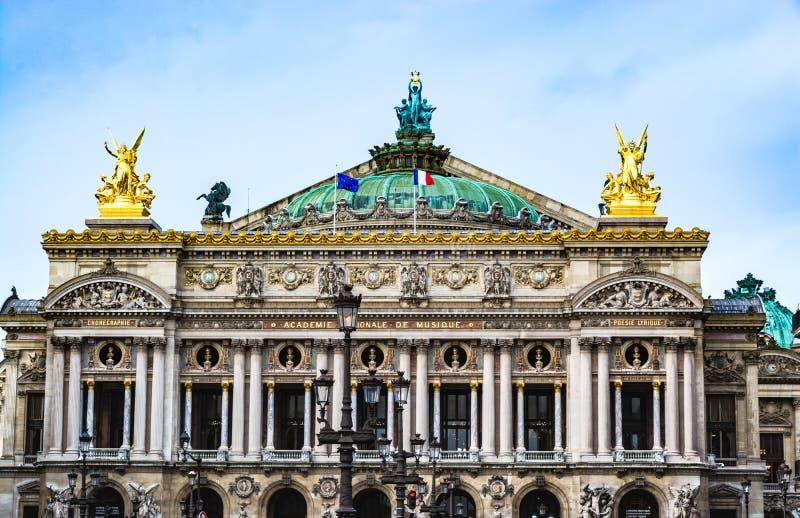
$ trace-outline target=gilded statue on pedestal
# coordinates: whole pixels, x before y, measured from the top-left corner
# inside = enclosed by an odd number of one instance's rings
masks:
[[[642,166],[647,148],[647,126],[643,131],[638,142],[631,141],[626,144],[619,128],[615,125],[619,146],[618,153],[621,159],[620,172],[615,176],[610,172],[606,173],[606,180],[601,195],[609,216],[653,216],[656,204],[661,199],[661,188],[657,186],[652,186],[651,182],[654,178],[654,172],[642,173]]]
[[[109,130],[114,149],[109,148],[108,143],[104,141],[104,146],[107,152],[117,160],[110,180],[107,175],[100,175],[103,184],[95,193],[102,217],[143,217],[149,214],[148,210],[155,196],[148,184],[150,174],[144,174],[141,179],[135,169],[137,158],[137,152],[146,129],[142,129],[133,146],[129,148],[124,144],[119,145],[113,135]]]

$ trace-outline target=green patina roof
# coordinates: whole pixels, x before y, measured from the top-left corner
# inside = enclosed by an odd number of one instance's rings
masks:
[[[413,171],[382,174],[359,179],[359,190],[355,193],[339,189],[335,194],[333,182],[316,188],[295,198],[286,207],[293,218],[303,216],[305,206],[311,203],[322,213],[332,213],[335,198],[347,200],[351,208],[358,210],[367,210],[373,208],[377,197],[381,196],[385,198],[390,209],[412,209],[414,196]],[[432,174],[435,184],[428,186],[418,186],[418,196],[425,196],[431,209],[451,210],[461,197],[468,202],[468,209],[473,212],[487,212],[495,201],[503,205],[503,215],[515,217],[522,208],[527,208],[531,213],[531,221],[538,221],[539,215],[530,204],[518,195],[501,188],[486,183],[455,177]]]
[[[751,272],[745,278],[737,282],[738,288],[734,290],[725,290],[725,299],[741,299],[757,297],[761,300],[766,316],[766,322],[762,331],[773,337],[778,345],[783,348],[790,348],[793,341],[792,312],[776,300],[776,291],[770,288],[760,289],[763,281],[754,277]]]

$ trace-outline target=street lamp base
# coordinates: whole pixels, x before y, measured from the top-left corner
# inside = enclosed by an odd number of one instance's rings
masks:
[[[347,508],[341,507],[336,510],[337,518],[356,518],[357,514],[356,510],[352,507]]]

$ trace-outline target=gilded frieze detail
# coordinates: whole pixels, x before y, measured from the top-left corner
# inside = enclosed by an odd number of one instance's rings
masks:
[[[226,267],[214,267],[212,264],[202,268],[185,268],[184,282],[187,287],[198,285],[204,289],[211,290],[222,284],[231,284],[233,279],[232,268]]]
[[[279,285],[288,290],[295,290],[300,286],[306,284],[312,284],[314,280],[314,270],[310,267],[299,267],[291,262],[283,268],[277,269],[271,268],[267,269],[267,281],[269,285]]]
[[[438,285],[447,286],[453,289],[460,289],[467,285],[477,284],[479,279],[478,269],[474,267],[466,267],[456,263],[447,268],[436,268],[432,269],[432,274],[431,278],[433,285]]]
[[[376,264],[360,265],[349,267],[350,279],[353,285],[362,285],[370,289],[376,289],[385,286],[391,286],[395,284],[397,279],[396,271],[396,267],[392,266],[380,266]]]
[[[563,281],[564,267],[548,265],[538,263],[531,265],[522,265],[513,267],[513,274],[514,282],[520,285],[526,286],[530,286],[536,289],[542,289],[552,285],[560,285]]]

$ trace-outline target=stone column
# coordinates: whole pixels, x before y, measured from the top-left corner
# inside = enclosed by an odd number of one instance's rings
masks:
[[[665,409],[664,413],[665,429],[665,453],[669,456],[676,456],[679,454],[678,431],[679,422],[678,411],[678,376],[677,355],[678,343],[676,338],[666,338],[664,341],[666,350],[665,357],[666,382],[665,389]]]
[[[394,425],[395,417],[393,389],[393,384],[391,380],[386,380],[387,394],[387,400],[386,421],[387,419],[386,434],[387,438],[391,440],[390,448],[395,448]]]
[[[351,402],[352,408],[351,417],[353,425],[353,430],[359,430],[360,428],[358,424],[358,414],[357,410],[358,404],[358,381],[351,381]]]
[[[95,379],[87,379],[86,382],[87,399],[86,408],[86,430],[92,437],[92,447],[94,447],[94,417],[95,395],[94,389],[95,387]]]
[[[585,418],[579,414],[581,404],[580,397],[580,384],[578,380],[580,375],[579,365],[580,349],[578,336],[571,336],[569,339],[569,351],[567,365],[567,378],[572,384],[568,390],[566,396],[566,446],[570,460],[575,461],[579,461],[581,448],[580,443],[581,424],[585,425]],[[570,323],[571,332],[575,333],[580,331],[580,321],[574,321]]]
[[[2,458],[11,460],[14,460],[15,440],[14,426],[17,407],[17,385],[16,381],[18,377],[19,351],[5,349],[4,353],[5,361],[5,375],[7,382],[5,385],[5,402],[3,410],[3,421]]]
[[[516,385],[517,389],[516,422],[517,445],[516,449],[517,453],[522,453],[526,450],[524,422],[524,392],[525,382],[517,382]]]
[[[498,344],[501,345],[500,366],[500,418],[499,422],[500,434],[500,449],[499,456],[500,460],[509,462],[513,460],[513,387],[511,379],[512,369],[511,350],[512,340],[498,340]]]
[[[479,410],[478,405],[478,390],[479,382],[473,379],[470,383],[470,451],[475,452],[480,451],[478,445]]]
[[[615,451],[619,451],[623,450],[622,408],[622,381],[614,381],[615,393]]]
[[[441,387],[441,382],[437,380],[432,382],[433,390],[433,423],[431,436],[432,438],[431,442],[435,439],[441,441],[441,395],[440,391]],[[477,403],[477,396],[476,399],[476,405]],[[477,451],[477,446],[475,446],[475,447]]]
[[[67,339],[62,337],[56,337],[53,352],[51,408],[51,433],[49,454],[54,455],[61,455],[63,446],[63,426],[64,404],[64,378],[65,348],[67,345]]]
[[[146,454],[147,410],[147,371],[148,363],[147,340],[144,338],[135,338],[134,343],[136,350],[135,404],[134,405],[134,432],[132,454],[135,457],[141,457]]]
[[[312,449],[311,444],[311,429],[313,414],[311,391],[313,385],[312,381],[306,380],[304,383],[304,437],[302,451],[307,453],[309,456]]]
[[[793,407],[794,427],[793,425],[794,445],[794,460],[800,460],[800,398],[793,398],[792,403]]]
[[[274,403],[275,397],[274,393],[275,387],[275,382],[271,380],[266,382],[268,392],[267,399],[267,426],[266,449],[269,450],[274,450]]]
[[[175,336],[175,320],[167,320],[164,328],[165,338],[164,397],[162,441],[162,455],[165,460],[169,461],[173,459],[173,450],[181,432],[180,419],[175,413],[180,411],[180,405],[181,387],[179,379],[180,373],[180,346],[176,347]]]
[[[344,390],[348,389],[343,386],[344,369],[349,367],[349,362],[345,363],[343,343],[341,339],[332,340],[333,346],[333,376],[334,382],[330,399],[329,409],[330,413],[330,421],[331,425],[334,429],[338,429],[339,423],[341,423],[342,409],[342,399]]]
[[[697,452],[695,448],[695,433],[696,420],[694,407],[696,398],[694,393],[695,377],[694,342],[693,338],[684,342],[683,355],[684,362],[683,365],[684,372],[683,387],[683,399],[684,411],[683,415],[684,423],[684,457],[689,458],[693,458],[697,456]],[[760,452],[760,436],[759,438],[759,454]]]
[[[481,405],[484,414],[481,423],[481,458],[488,460],[494,459],[496,455],[495,444],[495,404],[494,387],[495,383],[494,374],[495,359],[494,358],[494,342],[490,340],[482,339],[481,342],[483,354],[483,383]]]
[[[228,449],[228,432],[229,424],[228,420],[229,408],[229,381],[221,381],[221,388],[222,393],[221,398],[221,416],[220,439],[220,444],[218,450],[218,459],[223,460],[227,457]]]
[[[244,422],[245,414],[245,350],[246,340],[242,339],[234,339],[232,343],[234,351],[234,359],[233,398],[232,421],[232,433],[230,451],[230,460],[242,460],[244,456],[244,434],[245,426]]]
[[[652,383],[653,391],[653,450],[662,450],[661,437],[661,428],[660,381],[655,381]]]
[[[77,454],[79,450],[79,438],[81,431],[82,418],[81,409],[81,384],[82,350],[80,338],[72,338],[69,343],[70,349],[70,367],[68,387],[69,387],[68,398],[68,421],[66,454]]]
[[[313,346],[316,351],[316,370],[318,374],[320,370],[329,368],[328,361],[328,354],[329,340],[325,339],[314,339]]]
[[[163,454],[163,439],[165,431],[170,429],[164,427],[164,403],[165,399],[164,388],[165,379],[164,362],[166,339],[158,337],[151,339],[150,342],[153,348],[153,361],[152,368],[151,389],[152,403],[150,409],[150,439],[149,456],[154,459],[161,459]]]
[[[554,384],[554,451],[563,451],[562,438],[562,384],[558,382]]]
[[[605,460],[610,460],[611,449],[610,444],[610,392],[609,369],[609,361],[610,339],[605,338],[600,340],[597,349],[597,392],[598,396],[597,409],[597,437],[598,457],[605,457]]]
[[[130,379],[124,379],[123,383],[124,387],[124,397],[123,420],[123,435],[122,444],[120,448],[121,450],[130,451],[131,420],[132,400],[131,388],[132,382]]]
[[[403,371],[406,379],[411,379],[411,350],[412,340],[404,339],[399,339],[398,343],[400,351],[399,360],[399,370]],[[412,430],[411,423],[412,412],[409,404],[407,404],[402,416],[404,420],[402,424],[404,433],[402,448],[408,451],[412,450],[410,440],[412,435],[411,430]],[[410,390],[409,397],[410,399]]]
[[[185,398],[184,421],[184,429],[190,437],[193,437],[192,430],[192,381],[188,381],[184,383],[185,391]],[[191,441],[188,447],[191,448]],[[180,444],[179,447],[183,447]]]
[[[582,427],[580,435],[581,443],[581,447],[580,451],[582,456],[589,456],[593,454],[592,425],[593,421],[592,417],[593,413],[592,366],[592,338],[583,338],[579,340],[580,352],[580,414],[586,421],[586,425]]]
[[[263,406],[262,397],[263,392],[262,377],[262,366],[263,362],[261,340],[252,340],[250,343],[250,374],[249,397],[248,436],[247,459],[255,461],[260,459],[262,446],[261,442],[262,436],[262,410]],[[306,426],[310,428],[312,421],[308,418]],[[307,399],[310,394],[306,392]]]
[[[748,464],[753,465],[753,464],[760,465],[761,461],[760,456],[760,432],[759,413],[758,380],[759,352],[755,351],[749,351],[743,354],[743,358],[745,363],[745,399],[747,407],[747,431],[746,429],[748,448],[747,452],[748,460]]]
[[[416,381],[415,430],[425,442],[423,449],[427,451],[429,444],[429,402],[428,379],[428,344],[427,340],[415,340],[416,350]]]

